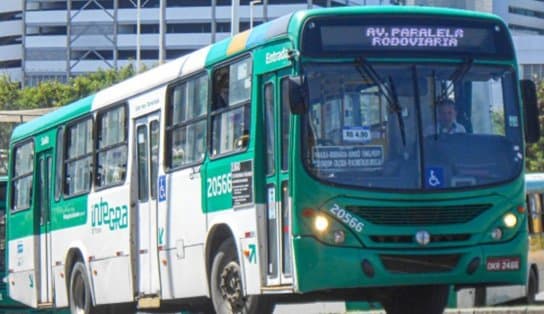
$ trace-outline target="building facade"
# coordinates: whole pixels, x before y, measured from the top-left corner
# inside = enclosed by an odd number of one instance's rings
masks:
[[[151,67],[164,60],[170,60],[231,35],[231,0],[40,0],[10,0],[0,2],[0,45],[5,44],[0,51],[0,72],[9,75],[12,80],[20,81],[26,86],[33,86],[44,80],[66,81],[69,77],[102,69],[117,68],[133,63]],[[390,2],[385,0],[263,0],[259,1],[239,0],[240,4],[238,12],[240,31],[274,18],[299,10],[315,7],[382,4]]]
[[[164,60],[170,60],[231,35],[231,0],[6,0],[0,2],[0,73],[9,75],[12,80],[21,82],[26,86],[33,86],[44,80],[66,81],[69,77],[95,71],[99,69],[119,68],[130,63],[151,67]],[[541,79],[544,75],[544,0],[512,0],[508,1],[474,0],[262,0],[258,1],[238,0],[240,4],[238,14],[240,31],[296,10],[318,7],[354,5],[419,5],[449,7],[494,13],[503,17],[513,31],[523,77]]]
[[[20,81],[23,79],[22,67],[23,49],[23,33],[24,29],[23,14],[23,0],[11,0],[9,1],[0,1],[0,73],[7,75],[13,80]]]

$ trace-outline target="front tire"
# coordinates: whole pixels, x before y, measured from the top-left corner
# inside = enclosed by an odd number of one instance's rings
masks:
[[[84,263],[79,261],[74,264],[72,269],[70,278],[69,287],[69,292],[70,310],[72,314],[87,314],[94,313],[94,308],[92,303],[92,299],[89,281]]]
[[[531,268],[530,271],[527,285],[526,298],[525,297],[526,304],[531,305],[537,303],[536,300],[536,294],[537,294],[539,290],[538,283],[538,277],[534,269]]]
[[[230,239],[223,242],[219,247],[217,254],[214,256],[211,271],[210,287],[213,306],[217,314],[227,314],[234,313],[251,314],[272,313],[272,308],[263,295],[255,295],[245,296],[243,290],[240,264],[237,256],[234,242]]]

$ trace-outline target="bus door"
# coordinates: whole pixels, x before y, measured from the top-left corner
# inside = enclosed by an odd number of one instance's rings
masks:
[[[52,159],[51,150],[38,153],[38,184],[35,186],[39,187],[36,192],[39,228],[37,233],[39,237],[39,244],[37,252],[36,250],[38,264],[37,271],[39,271],[36,277],[36,286],[38,290],[38,304],[52,304],[52,285],[51,238],[50,230],[51,224],[50,217],[51,197],[51,179]]]
[[[288,103],[283,101],[282,85],[287,84],[287,71],[282,71],[265,76],[262,93],[265,111],[265,149],[266,161],[265,165],[266,179],[266,223],[267,247],[266,286],[273,286],[285,285],[292,283],[292,268],[291,264],[292,254],[290,234],[291,230],[290,206],[288,190],[288,162],[289,132],[289,114]]]
[[[160,296],[160,280],[159,275],[158,252],[157,226],[158,222],[157,207],[157,183],[159,155],[159,112],[137,119],[135,125],[137,162],[136,165],[138,188],[137,199],[136,231],[137,259],[137,286],[139,299],[150,297],[155,298]]]

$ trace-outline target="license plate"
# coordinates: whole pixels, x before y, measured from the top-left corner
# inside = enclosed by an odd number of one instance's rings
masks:
[[[520,268],[520,258],[518,257],[491,257],[487,259],[486,266],[487,271],[508,271],[519,270]]]

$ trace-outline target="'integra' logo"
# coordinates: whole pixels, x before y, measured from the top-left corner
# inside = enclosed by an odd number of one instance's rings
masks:
[[[108,202],[104,201],[100,198],[100,202],[95,204],[91,206],[92,218],[92,227],[98,227],[103,225],[108,226],[111,231],[119,229],[123,229],[128,227],[128,205],[114,206],[109,206]]]

